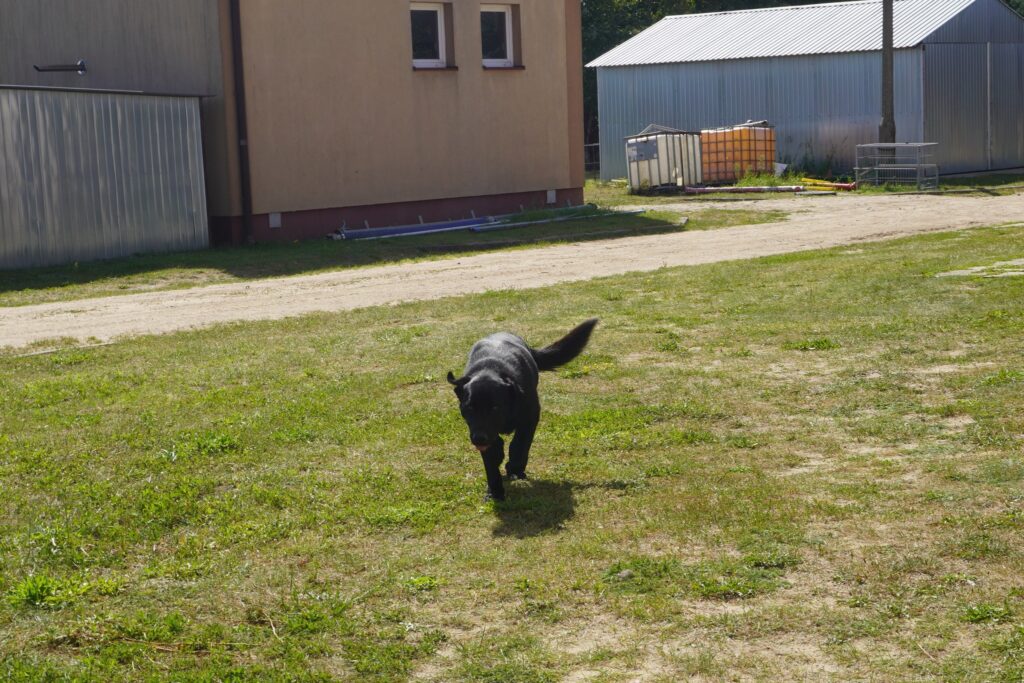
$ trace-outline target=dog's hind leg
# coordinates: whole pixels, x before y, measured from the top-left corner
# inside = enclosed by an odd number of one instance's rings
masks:
[[[528,423],[517,428],[509,449],[509,460],[506,467],[507,474],[512,479],[526,479],[526,468],[528,463],[529,453],[533,441],[539,420],[539,416],[532,416]]]
[[[506,498],[500,470],[501,463],[504,458],[504,442],[499,438],[496,444],[491,445],[482,455],[484,465],[488,484],[488,495],[495,500],[502,501]]]

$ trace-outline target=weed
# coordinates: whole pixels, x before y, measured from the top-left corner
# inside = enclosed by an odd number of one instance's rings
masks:
[[[417,593],[422,593],[431,592],[439,588],[440,582],[437,578],[430,576],[417,576],[412,577],[405,581],[405,586],[410,590]]]
[[[784,343],[783,348],[787,350],[808,351],[819,351],[832,350],[841,348],[840,344],[828,338],[816,338]]]
[[[1014,615],[1012,610],[1006,605],[998,605],[990,603],[979,603],[966,606],[961,615],[961,620],[970,623],[983,623],[987,622],[996,623],[1004,623],[1012,620]]]
[[[982,381],[983,386],[997,387],[1010,386],[1015,384],[1024,383],[1024,371],[1020,370],[1015,370],[1003,369],[994,374],[986,376]]]
[[[556,666],[537,638],[519,633],[511,634],[487,635],[460,647],[463,662],[458,671],[461,680],[477,683],[553,683],[559,679]]]
[[[699,564],[689,567],[685,574],[684,580],[688,585],[688,592],[696,597],[710,599],[725,600],[750,598],[756,595],[773,591],[781,586],[780,573],[776,567],[765,567],[766,563],[778,562],[782,558],[770,558],[766,556],[751,556],[739,562],[731,561],[723,561]]]
[[[14,585],[7,597],[11,605],[47,608],[59,608],[67,606],[89,591],[90,585],[85,582],[77,582],[49,577],[45,575],[36,574],[28,576]]]
[[[778,567],[768,564],[781,564],[788,567],[791,560],[783,560],[781,555],[750,555],[742,561],[724,560],[705,562],[685,566],[670,558],[656,558],[640,557],[614,564],[605,572],[604,581],[618,592],[643,594],[657,592],[678,593],[698,598],[726,600],[748,598],[761,593],[772,591],[780,586]]]
[[[746,449],[755,449],[761,447],[762,443],[755,438],[747,435],[735,435],[728,438],[726,442],[731,448]]]
[[[986,649],[997,657],[999,669],[997,680],[1012,683],[1020,681],[1024,676],[1024,626],[1017,626],[1008,636],[997,638],[986,643]]]

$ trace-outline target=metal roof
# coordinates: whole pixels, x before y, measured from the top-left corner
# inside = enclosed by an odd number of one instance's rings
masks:
[[[673,16],[664,19],[590,63],[588,67],[604,67],[693,62],[873,51],[882,49],[882,0],[857,0],[852,2],[771,8]],[[916,46],[977,0],[895,0],[895,45],[897,49]]]

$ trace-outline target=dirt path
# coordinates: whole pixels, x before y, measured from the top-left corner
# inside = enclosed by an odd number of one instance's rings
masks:
[[[1001,197],[930,197],[852,196],[778,199],[724,204],[690,202],[670,207],[685,213],[706,208],[782,209],[792,213],[784,222],[703,232],[687,232],[565,245],[528,250],[489,253],[453,259],[359,269],[190,289],[0,309],[0,347],[18,347],[55,338],[108,341],[123,336],[166,333],[234,321],[276,319],[316,312],[329,312],[504,289],[523,289],[639,271],[757,257],[946,230],[1024,221],[1024,194]]]

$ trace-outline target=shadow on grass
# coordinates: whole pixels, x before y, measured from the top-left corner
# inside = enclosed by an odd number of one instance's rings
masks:
[[[505,537],[509,536],[522,539],[560,530],[564,524],[575,516],[575,504],[574,485],[570,482],[539,479],[532,479],[507,486],[507,498],[504,502],[495,504],[494,511],[499,521],[493,529],[493,535]]]
[[[356,241],[311,240],[292,243],[267,244],[179,253],[146,255],[62,266],[0,272],[0,293],[83,286],[140,291],[147,289],[201,285],[206,280],[219,282],[295,275],[339,268],[372,265],[427,257],[439,254],[465,254],[539,243],[560,243],[606,239],[679,230],[680,226],[656,217],[640,215],[623,215],[480,233],[462,231],[388,240]],[[131,285],[114,282],[117,278],[132,278]],[[217,272],[231,276],[217,278]],[[191,274],[170,271],[196,271]]]

